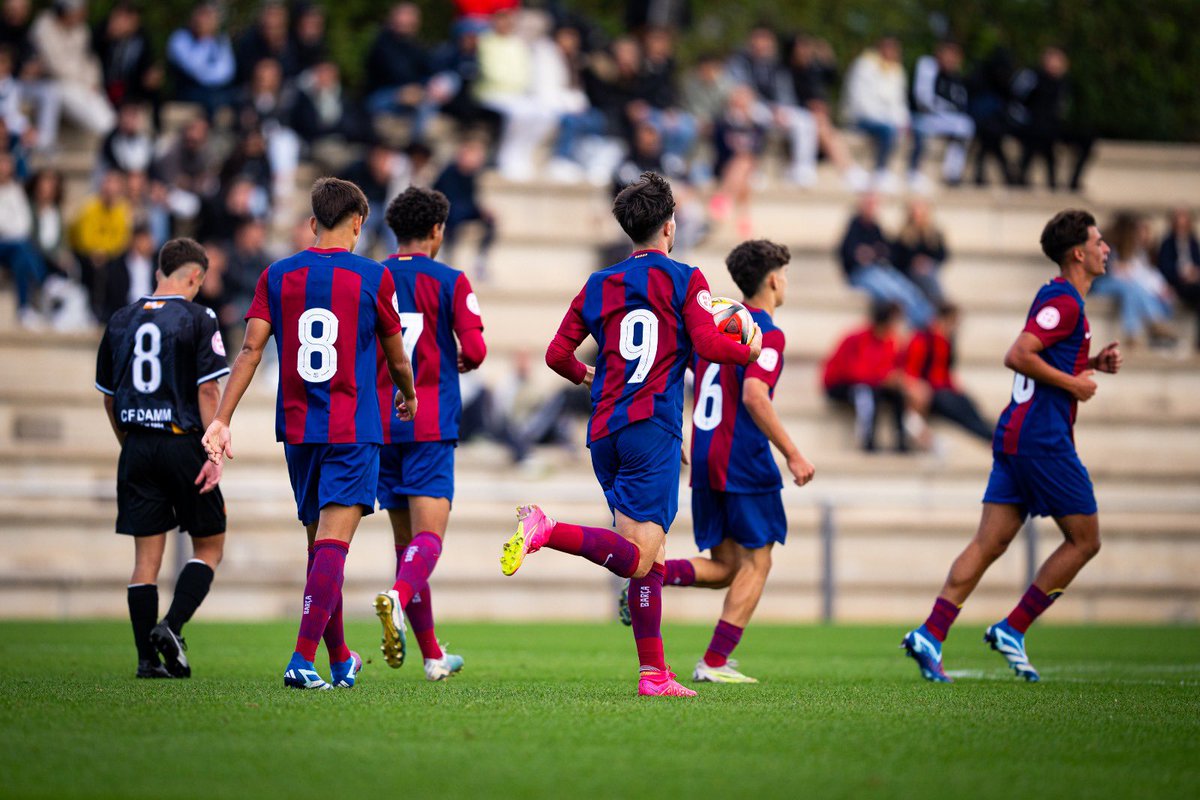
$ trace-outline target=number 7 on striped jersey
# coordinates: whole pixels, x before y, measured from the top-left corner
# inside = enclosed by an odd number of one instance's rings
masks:
[[[416,347],[424,328],[424,317],[422,312],[399,312],[398,296],[393,294],[393,305],[399,317],[402,330],[402,341],[405,352],[410,364],[413,362]]]

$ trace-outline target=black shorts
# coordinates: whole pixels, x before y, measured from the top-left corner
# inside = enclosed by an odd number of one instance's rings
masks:
[[[119,460],[117,488],[118,512],[115,532],[135,536],[146,536],[164,533],[177,527],[195,537],[204,537],[224,533],[226,529],[225,503],[219,488],[201,496],[195,481],[207,458],[198,434],[175,434],[150,431],[134,431],[127,434]]]

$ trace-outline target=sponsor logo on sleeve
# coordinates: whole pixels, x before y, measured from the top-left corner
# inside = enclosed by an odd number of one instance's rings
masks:
[[[481,315],[481,310],[477,295],[472,291],[467,297],[465,302],[468,310],[477,316]]]
[[[1038,326],[1047,331],[1053,330],[1058,327],[1061,320],[1061,315],[1058,309],[1053,306],[1046,306],[1037,313],[1035,319]]]
[[[213,334],[211,342],[213,351],[218,355],[223,357],[226,356],[226,352],[220,332],[218,331]]]
[[[700,290],[697,294],[696,299],[698,304],[707,311],[711,313],[712,311],[712,298],[710,292],[706,290]]]
[[[767,372],[774,372],[779,365],[780,357],[779,353],[776,349],[767,347],[761,350],[757,363],[761,368]]]

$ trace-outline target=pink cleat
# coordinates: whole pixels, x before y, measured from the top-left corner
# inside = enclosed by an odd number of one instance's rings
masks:
[[[556,523],[553,519],[548,517],[536,504],[517,507],[517,530],[507,543],[503,546],[500,560],[503,574],[510,577],[520,568],[526,555],[535,552],[546,544]]]
[[[653,671],[645,670],[640,672],[638,688],[638,695],[645,696],[695,697],[698,693],[682,685],[675,680],[675,674],[668,669],[663,671]]]

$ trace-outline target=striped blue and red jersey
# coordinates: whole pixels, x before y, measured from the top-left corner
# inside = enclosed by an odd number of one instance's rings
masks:
[[[583,381],[587,368],[574,357],[574,351],[590,334],[600,348],[591,390],[593,409],[588,428],[588,444],[646,419],[682,440],[683,378],[694,348],[709,359],[723,363],[748,363],[751,349],[721,335],[712,321],[710,287],[699,269],[677,262],[659,250],[642,250],[616,265],[593,274],[572,302],[546,355],[547,365],[576,384]]]
[[[736,493],[755,493],[781,490],[783,486],[781,474],[772,454],[769,439],[756,424],[742,401],[744,382],[751,377],[765,382],[772,398],[783,367],[785,344],[785,337],[767,312],[747,306],[763,333],[762,349],[759,359],[748,366],[720,365],[696,356],[694,363],[695,374],[691,482],[691,486]]]
[[[393,303],[395,290],[390,273],[379,263],[339,248],[327,249],[310,248],[271,264],[260,276],[246,319],[258,318],[270,323],[276,342],[280,363],[276,421],[276,439],[291,444],[336,443],[382,443],[383,437],[377,388],[378,338],[399,334],[401,325]]]
[[[1038,382],[1020,373],[1015,375],[1011,401],[999,419],[994,436],[993,450],[1011,455],[1050,456],[1074,452],[1073,427],[1077,411],[1077,400],[1065,390]],[[1048,364],[1070,375],[1077,375],[1086,368],[1089,358],[1091,331],[1084,310],[1084,299],[1070,283],[1060,277],[1049,282],[1040,289],[1029,311],[1024,329],[1038,338],[1045,347],[1039,354]]]
[[[378,367],[378,394],[383,423],[384,443],[457,441],[462,409],[458,365],[459,349],[456,337],[463,343],[463,359],[470,368],[478,367],[484,354],[481,332],[483,327],[478,300],[465,274],[419,253],[392,255],[383,262],[392,277],[396,291],[394,300],[400,321],[405,349],[412,365],[419,412],[413,421],[401,421],[392,411],[395,389],[381,351]]]

